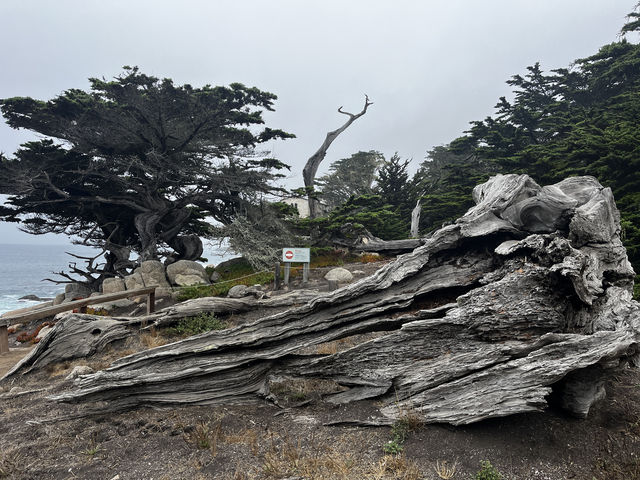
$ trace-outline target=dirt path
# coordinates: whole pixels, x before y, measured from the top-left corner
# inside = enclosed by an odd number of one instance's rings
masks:
[[[6,373],[34,347],[29,348],[11,348],[9,353],[0,355],[0,378]]]

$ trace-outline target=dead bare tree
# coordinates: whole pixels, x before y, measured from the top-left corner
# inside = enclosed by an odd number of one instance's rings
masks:
[[[369,106],[374,103],[369,101],[369,97],[365,94],[365,103],[363,108],[359,113],[354,114],[344,111],[342,106],[338,107],[338,112],[348,116],[350,118],[341,127],[333,131],[328,132],[324,141],[320,147],[308,160],[303,170],[303,177],[308,198],[310,214],[310,218],[316,218],[318,211],[318,202],[314,195],[313,189],[315,177],[319,166],[325,157],[328,149],[334,140],[356,120],[365,114]]]

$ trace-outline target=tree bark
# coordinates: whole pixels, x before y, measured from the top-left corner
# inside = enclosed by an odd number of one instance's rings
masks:
[[[418,200],[411,214],[411,221],[410,234],[411,238],[419,238],[419,224],[420,220],[421,208],[420,200]]]
[[[75,389],[51,397],[59,401],[106,401],[112,410],[140,405],[214,404],[249,401],[269,394],[269,376],[318,377],[334,380],[347,389],[327,399],[336,403],[377,398],[384,416],[395,419],[407,411],[427,422],[469,423],[488,418],[544,409],[552,390],[562,397],[562,406],[582,417],[601,395],[601,378],[628,364],[640,365],[640,305],[631,299],[634,274],[620,240],[619,216],[610,191],[590,177],[572,178],[543,189],[525,175],[496,176],[473,191],[477,205],[458,221],[437,231],[411,253],[401,256],[369,277],[291,309],[227,331],[214,332],[122,358],[107,369],[76,381]],[[366,332],[379,332],[377,337],[333,355],[310,354],[308,347]]]
[[[328,132],[324,141],[318,150],[308,159],[303,171],[303,178],[308,196],[310,215],[311,218],[315,218],[318,213],[318,202],[314,194],[314,181],[319,166],[325,157],[328,149],[334,140],[356,120],[365,114],[369,106],[373,104],[365,94],[365,103],[363,108],[358,114],[353,114],[342,110],[342,106],[338,108],[338,112],[346,115],[350,118],[341,127],[333,131]]]

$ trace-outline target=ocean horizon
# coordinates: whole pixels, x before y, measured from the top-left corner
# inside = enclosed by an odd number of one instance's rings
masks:
[[[84,261],[70,256],[66,252],[84,256],[96,255],[99,251],[87,246],[64,244],[25,244],[7,243],[0,245],[0,314],[40,303],[39,301],[20,300],[20,298],[29,295],[34,295],[40,298],[53,298],[56,294],[64,292],[65,285],[43,280],[47,278],[60,279],[54,272],[68,271],[70,262],[76,262],[80,268],[85,265]],[[224,247],[206,246],[204,256],[208,259],[208,263],[216,264],[237,255],[227,253]]]

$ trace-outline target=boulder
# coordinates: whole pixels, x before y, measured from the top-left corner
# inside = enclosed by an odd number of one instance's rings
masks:
[[[61,293],[56,295],[53,301],[53,306],[58,305],[64,302],[66,297],[66,295],[65,293]]]
[[[252,296],[257,299],[265,298],[265,294],[262,290],[260,285],[249,286],[241,285],[236,285],[231,287],[227,295],[228,298],[241,298],[245,297]]]
[[[203,284],[208,284],[209,282],[205,279],[203,279],[200,275],[188,274],[178,274],[174,276],[173,283],[178,286],[189,286]]]
[[[228,294],[227,292],[227,297],[232,298],[241,298],[249,295],[247,292],[247,288],[249,288],[245,285],[235,285],[229,289]]]
[[[89,308],[98,311],[104,310],[110,312],[118,308],[128,308],[136,304],[133,300],[124,298],[126,299],[113,300],[107,303],[101,303],[87,306]]]
[[[111,293],[116,293],[125,291],[126,287],[124,279],[117,277],[113,278],[108,278],[103,281],[102,286],[102,293],[106,294]]]
[[[194,261],[184,260],[180,260],[167,266],[166,270],[166,274],[171,284],[176,285],[184,286],[186,283],[178,283],[177,275],[184,276],[179,280],[182,282],[187,282],[186,285],[191,285],[199,283],[209,284],[209,279],[205,269],[201,264]],[[197,281],[191,277],[198,277]]]
[[[132,290],[141,288],[145,287],[144,280],[142,276],[139,272],[135,272],[130,275],[126,276],[124,279],[126,287],[126,290]]]
[[[209,278],[212,283],[218,282],[220,280],[221,276],[217,271],[213,271],[210,276]]]
[[[350,271],[344,268],[339,267],[330,270],[324,277],[327,281],[334,281],[340,283],[348,283],[353,280],[353,276]]]
[[[90,288],[83,284],[77,283],[70,283],[65,286],[65,300],[70,301],[76,299],[85,298],[89,297],[92,292]]]
[[[156,286],[166,288],[170,287],[165,274],[165,266],[160,261],[154,260],[148,260],[141,263],[140,267],[136,268],[134,272],[140,274],[145,286]]]

